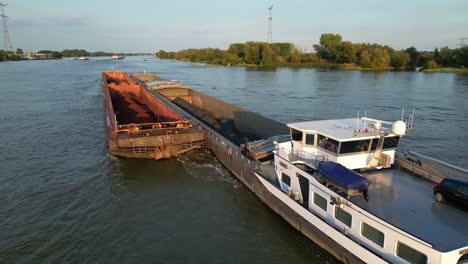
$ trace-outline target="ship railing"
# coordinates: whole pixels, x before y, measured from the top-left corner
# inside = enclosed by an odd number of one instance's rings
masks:
[[[293,151],[282,148],[280,148],[279,151],[279,155],[283,157],[283,158],[287,158],[290,162],[295,162],[299,161],[311,165],[316,168],[320,162],[327,161],[328,161],[328,155],[320,155],[306,151],[302,150],[293,150]]]
[[[149,123],[145,123],[118,125],[115,131],[117,135],[121,135],[127,137],[157,136],[161,135],[165,135],[180,134],[190,133],[192,126],[189,121],[181,120],[183,121],[167,122]]]
[[[155,130],[159,129],[178,128],[188,128],[192,127],[189,121],[185,120],[180,120],[182,121],[165,122],[149,123],[139,123],[137,124],[133,123],[121,125],[117,125],[116,133],[123,132],[136,132],[144,130]]]

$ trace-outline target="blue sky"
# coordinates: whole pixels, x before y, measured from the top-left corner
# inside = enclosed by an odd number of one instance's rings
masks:
[[[256,0],[202,0],[194,1],[172,0],[168,1],[152,0],[115,1],[105,0],[43,0],[39,1],[25,0],[2,0],[9,5],[5,9],[8,16],[8,24],[14,48],[20,47],[26,50],[81,48],[91,51],[104,50],[108,51],[153,52],[160,49],[169,50],[209,47],[226,48],[231,42],[267,41],[267,8],[272,1]],[[303,49],[310,51],[313,44],[318,43],[321,34],[326,32],[339,33],[344,39],[354,42],[375,42],[389,45],[398,49],[414,46],[419,50],[429,50],[443,46],[456,47],[460,37],[468,37],[468,0],[332,0],[328,1],[302,0],[278,0],[274,2],[273,17],[273,42],[291,42]]]

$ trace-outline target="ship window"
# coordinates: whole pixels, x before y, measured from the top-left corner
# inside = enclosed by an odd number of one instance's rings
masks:
[[[372,151],[376,150],[379,139],[380,138],[374,138],[373,140],[372,138],[371,149]]]
[[[284,163],[280,161],[279,163],[280,165],[281,166],[286,169],[288,169],[288,166]]]
[[[398,136],[394,136],[396,137],[386,137],[384,140],[383,149],[397,148],[399,144],[400,137]]]
[[[346,225],[350,227],[351,227],[352,221],[352,215],[341,208],[339,207],[335,207],[335,217],[340,221]]]
[[[341,142],[340,153],[342,154],[358,152],[367,152],[369,148],[370,142],[370,140],[358,140],[360,141],[355,141]]]
[[[394,136],[396,137],[387,137],[384,139],[383,148],[383,149],[387,149],[396,148],[399,146],[400,137],[398,136]],[[376,150],[379,139],[380,138],[375,138],[373,139],[372,140],[371,149],[372,151]]]
[[[399,242],[398,241],[396,254],[403,259],[413,264],[426,264],[428,259],[426,255],[418,251],[403,243]]]
[[[443,180],[441,184],[444,188],[449,189],[447,190],[455,191],[457,187],[457,183],[451,180],[447,179],[448,180]]]
[[[463,184],[459,184],[457,188],[457,192],[463,195],[468,197],[468,186]]]
[[[308,145],[314,145],[315,143],[315,135],[313,134],[306,134],[305,144]]]
[[[318,145],[322,148],[334,153],[337,153],[338,147],[338,141],[335,140],[322,135],[318,135]]]
[[[281,178],[282,182],[289,186],[291,185],[291,180],[290,176],[286,175],[287,174],[282,173],[282,177]]]
[[[320,195],[316,193],[314,193],[314,197],[313,201],[317,206],[321,208],[325,211],[327,211],[327,200],[323,197]]]
[[[290,131],[291,135],[291,139],[294,141],[298,141],[302,142],[303,133],[301,131],[294,129],[291,128]]]
[[[384,237],[385,239],[384,233],[369,225],[363,222],[361,228],[361,234],[365,237],[372,241],[378,245],[382,247],[384,246]]]

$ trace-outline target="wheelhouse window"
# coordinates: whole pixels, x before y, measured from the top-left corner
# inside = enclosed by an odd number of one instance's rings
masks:
[[[396,136],[392,137],[387,137],[384,139],[383,148],[384,149],[389,149],[396,148],[399,146],[400,138],[399,136]],[[372,140],[371,149],[372,151],[376,150],[379,139],[380,138],[375,138],[373,139]]]
[[[302,142],[303,135],[302,131],[301,131],[291,128],[290,131],[291,135],[291,139],[294,141],[298,141]]]
[[[426,255],[418,251],[403,243],[399,242],[398,241],[396,255],[412,264],[426,264],[428,259]]]
[[[327,211],[327,200],[325,198],[318,194],[314,192],[313,200],[314,204],[321,208],[325,211]]]
[[[385,246],[384,245],[384,241],[385,237],[384,233],[369,225],[363,222],[361,228],[361,234],[365,237],[372,241],[381,247]]]
[[[367,152],[369,149],[370,144],[370,140],[359,140],[357,141],[353,141],[341,142],[340,153],[340,154],[344,154],[360,152]]]
[[[400,137],[399,136],[395,136],[393,137],[386,137],[384,140],[383,149],[387,149],[396,148],[399,146]]]
[[[375,151],[376,150],[379,139],[380,138],[373,138],[371,141],[371,151]]]
[[[291,185],[291,180],[290,176],[287,175],[283,173],[282,172],[281,181],[284,183],[289,186]]]
[[[305,143],[307,145],[314,145],[315,143],[315,135],[313,134],[306,134]]]
[[[319,134],[318,137],[318,144],[321,148],[331,152],[336,153],[338,152],[338,141],[335,140]]]

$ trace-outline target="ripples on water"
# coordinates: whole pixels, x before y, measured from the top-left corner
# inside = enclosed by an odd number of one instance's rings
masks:
[[[120,69],[130,72],[149,70],[169,79],[177,79],[203,92],[284,122],[314,119],[351,117],[367,109],[369,115],[393,120],[399,118],[401,107],[416,107],[416,132],[407,136],[405,146],[467,168],[466,132],[468,128],[468,75],[383,72],[343,72],[308,69],[293,70],[259,71],[242,68],[210,67],[200,64],[130,58],[119,61],[95,58],[84,62],[69,60],[0,63],[0,127],[2,131],[0,147],[0,262],[115,262],[204,263],[208,262],[289,263],[336,262],[333,258],[297,232],[265,206],[206,151],[198,151],[177,159],[162,161],[121,159],[109,155],[106,144],[106,130],[100,74],[103,70]]]

